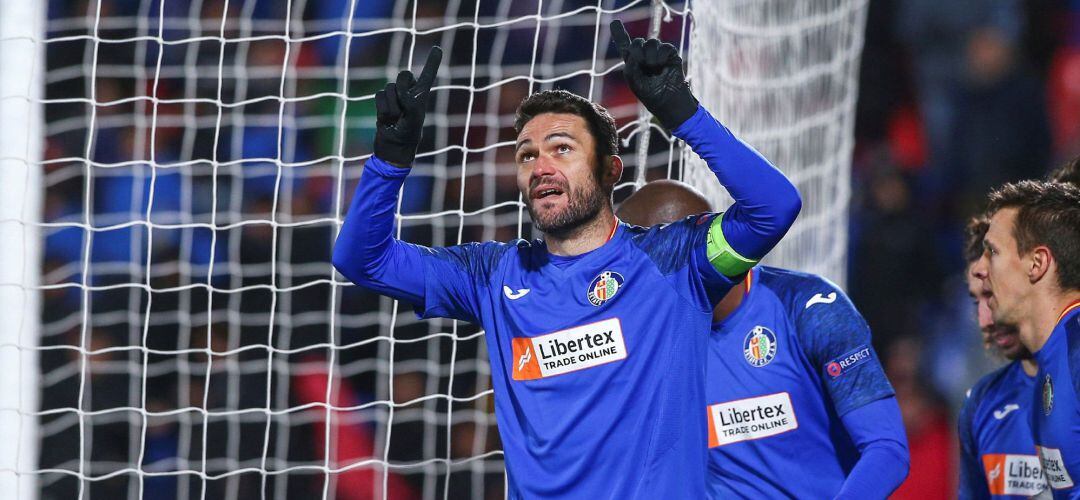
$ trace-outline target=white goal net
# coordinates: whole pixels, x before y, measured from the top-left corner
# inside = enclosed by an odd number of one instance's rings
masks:
[[[38,138],[1,157],[38,174],[19,177],[19,193],[36,193],[35,210],[0,210],[0,222],[26,229],[41,246],[23,251],[14,276],[0,272],[0,288],[25,296],[28,321],[0,341],[0,347],[19,354],[25,383],[0,391],[0,416],[14,414],[26,447],[0,462],[0,479],[20,478],[17,498],[503,498],[505,486],[483,335],[475,326],[450,320],[418,321],[408,306],[357,288],[336,275],[328,259],[374,135],[374,94],[402,68],[418,69],[431,45],[445,50],[417,162],[404,187],[398,214],[400,238],[436,246],[533,235],[516,190],[512,123],[515,106],[532,91],[562,87],[604,104],[617,119],[629,168],[615,194],[621,200],[645,179],[682,178],[720,198],[679,145],[649,121],[624,83],[607,25],[619,17],[636,37],[652,31],[688,52],[692,78],[704,103],[799,182],[807,208],[778,261],[806,269],[827,258],[829,277],[842,278],[843,248],[823,244],[844,233],[854,82],[865,3],[839,0],[684,2],[612,0],[397,0],[91,0],[49,3],[35,32],[0,31],[0,45],[39,54],[37,65],[25,68],[41,87],[4,86],[3,102],[30,103],[42,114],[39,128],[26,112],[26,132]]]
[[[847,213],[850,196],[850,174],[859,58],[862,51],[868,0],[732,0],[694,3],[695,28],[690,46],[709,50],[691,50],[690,76],[699,99],[728,127],[784,171],[797,186],[803,198],[803,209],[794,227],[765,259],[765,263],[822,275],[841,285],[845,284],[848,235]],[[702,161],[691,159],[685,180],[702,190],[721,208],[731,201]]]

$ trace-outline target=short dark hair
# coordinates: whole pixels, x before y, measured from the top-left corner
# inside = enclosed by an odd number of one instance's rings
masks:
[[[1056,182],[1026,180],[1006,184],[993,191],[990,195],[986,214],[988,218],[1001,209],[1008,208],[1018,209],[1013,231],[1019,253],[1026,253],[1041,245],[1047,246],[1058,263],[1058,285],[1064,290],[1080,290],[1080,186]]]
[[[965,228],[964,255],[965,260],[969,265],[980,259],[984,251],[983,241],[989,228],[989,220],[983,216],[971,217]]]
[[[1080,155],[1061,165],[1053,170],[1048,174],[1047,179],[1052,182],[1069,183],[1080,187]]]
[[[582,117],[586,122],[595,142],[596,157],[599,163],[605,156],[618,155],[618,135],[614,120],[608,111],[600,105],[568,91],[559,89],[542,91],[533,94],[524,99],[516,111],[514,127],[515,133],[520,133],[523,127],[533,118],[544,113],[563,113],[576,115]]]

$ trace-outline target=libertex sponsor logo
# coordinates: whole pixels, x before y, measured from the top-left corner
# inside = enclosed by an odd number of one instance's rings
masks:
[[[1043,472],[1046,478],[1046,482],[1054,489],[1066,489],[1075,485],[1065,465],[1060,449],[1037,446]]]
[[[1007,454],[983,454],[982,459],[989,489],[991,495],[1008,495],[1035,496],[1045,488],[1045,479],[1037,456],[1033,455]]]
[[[514,361],[512,379],[517,380],[532,380],[571,372],[625,359],[627,355],[620,321],[617,317],[605,320],[533,337],[516,337],[512,339],[512,351]]]
[[[773,394],[716,404],[708,407],[709,431],[709,448],[743,441],[761,439],[797,429],[798,424],[791,401],[789,393],[783,392]]]

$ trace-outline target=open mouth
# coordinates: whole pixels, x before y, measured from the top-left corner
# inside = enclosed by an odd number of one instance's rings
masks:
[[[535,200],[540,200],[551,197],[557,196],[563,194],[563,192],[561,189],[554,187],[543,187],[532,190],[531,194],[531,198]]]
[[[998,348],[1007,349],[1016,345],[1019,340],[1016,332],[1012,330],[1000,329],[991,333],[991,338],[993,342]]]

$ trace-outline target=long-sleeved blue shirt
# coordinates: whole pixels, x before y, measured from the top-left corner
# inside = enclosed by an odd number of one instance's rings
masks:
[[[885,498],[906,478],[909,462],[907,444],[899,409],[891,387],[873,349],[868,326],[841,290],[822,277],[759,265],[748,274],[743,300],[737,309],[722,321],[714,324],[710,341],[706,388],[710,454],[709,493],[713,499],[752,496],[763,498]]]
[[[1065,310],[1044,346],[1033,354],[1039,367],[1035,380],[1034,397],[1036,403],[1029,413],[1032,430],[1044,477],[1054,498],[1080,499],[1080,301],[1076,301]]]
[[[732,249],[743,257],[758,259],[781,238],[796,217],[800,204],[797,192],[784,176],[702,109],[674,132],[707,162],[737,201],[724,217],[706,214],[648,229],[618,223],[612,236],[602,247],[574,257],[552,256],[542,240],[476,243],[433,249],[393,239],[393,215],[398,189],[408,171],[373,158],[367,163],[334,251],[334,265],[354,283],[412,303],[422,317],[447,317],[479,323],[484,328],[490,357],[497,418],[504,449],[511,498],[703,498],[705,491],[707,424],[703,409],[705,357],[712,307],[737,280],[720,274],[705,249],[711,229],[718,223]]]
[[[960,500],[993,499],[997,500],[1029,498],[1038,494],[1046,487],[1030,426],[1030,415],[1037,406],[1034,396],[1035,379],[1024,372],[1021,362],[1015,361],[979,379],[968,394],[958,416],[958,435],[960,443],[960,475],[959,496]]]

